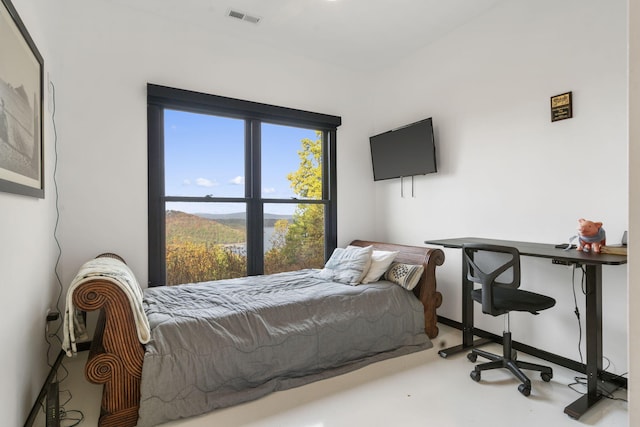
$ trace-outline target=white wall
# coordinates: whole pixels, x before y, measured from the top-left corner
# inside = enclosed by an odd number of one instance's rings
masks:
[[[400,198],[400,180],[376,183],[376,228],[381,239],[420,245],[426,239],[473,236],[513,240],[560,243],[576,233],[577,219],[583,217],[604,222],[610,243],[617,243],[628,227],[627,132],[627,29],[625,0],[596,0],[538,1],[514,0],[501,3],[485,15],[456,30],[405,61],[377,76],[375,99],[370,110],[369,135],[424,118],[433,116],[440,172],[415,178],[416,197]],[[557,307],[536,317],[519,313],[512,317],[514,338],[578,361],[578,327],[574,312],[570,269],[554,266],[547,260],[523,258],[524,285],[557,298]],[[626,267],[604,267],[604,354],[612,361],[611,372],[627,372]],[[439,286],[444,295],[442,315],[460,321],[460,251],[446,250],[447,259],[439,274]],[[573,91],[574,118],[550,123],[550,96]],[[500,334],[502,321],[477,314],[477,324]],[[580,298],[579,306],[584,312],[584,298]]]
[[[636,249],[640,246],[640,192],[640,122],[636,119],[640,113],[640,4],[635,0],[631,0],[629,4],[629,86],[629,197],[630,203],[629,216],[630,222],[629,227],[630,231],[628,299],[629,303],[629,369],[630,373],[629,408],[629,426],[640,425],[640,403],[639,397],[640,379],[640,340],[636,337],[640,336],[640,310],[637,310],[637,302],[640,298],[639,280],[640,276],[640,251]]]
[[[50,113],[47,109],[48,96],[45,92],[44,142],[45,172],[45,199],[39,199],[0,192],[0,282],[4,294],[0,301],[0,310],[2,321],[0,329],[0,340],[3,344],[3,350],[0,354],[0,366],[4,367],[2,380],[5,391],[0,402],[0,411],[3,415],[3,425],[23,425],[48,372],[46,344],[44,338],[45,314],[48,308],[56,306],[57,288],[54,273],[54,267],[57,254],[53,238],[55,215],[53,183],[53,135]],[[45,61],[45,71],[51,47],[47,40],[42,11],[47,7],[40,1],[28,1],[14,0],[13,3]],[[58,350],[51,350],[50,364],[55,360]]]
[[[57,84],[61,171],[60,175],[62,208],[61,234],[64,240],[64,278],[69,281],[81,263],[103,251],[114,251],[124,256],[142,283],[147,283],[147,172],[146,83],[151,83],[312,111],[343,116],[344,125],[339,128],[338,176],[340,183],[338,193],[340,219],[338,226],[342,243],[351,238],[367,236],[374,219],[360,220],[354,207],[373,202],[372,186],[367,178],[368,163],[350,161],[366,157],[369,153],[352,141],[360,125],[358,118],[351,120],[350,112],[356,109],[357,99],[345,90],[357,77],[302,57],[290,56],[264,46],[242,43],[213,32],[205,33],[164,18],[113,3],[64,0],[58,15],[56,70],[50,77]]]

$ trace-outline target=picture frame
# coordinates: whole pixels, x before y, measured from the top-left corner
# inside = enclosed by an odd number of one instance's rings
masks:
[[[10,0],[0,0],[0,191],[40,198],[44,198],[44,157],[43,134],[43,59],[17,12]]]

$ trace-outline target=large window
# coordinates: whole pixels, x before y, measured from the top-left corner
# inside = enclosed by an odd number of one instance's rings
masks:
[[[336,216],[335,149],[336,129],[342,120],[338,117],[152,85],[148,85],[149,227],[149,285],[188,283],[299,269],[320,267],[336,245]]]

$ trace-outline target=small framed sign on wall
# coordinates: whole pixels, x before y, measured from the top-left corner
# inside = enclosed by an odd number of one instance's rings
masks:
[[[0,0],[0,191],[30,196],[44,199],[42,118],[43,110],[42,104],[43,96],[43,59],[10,0]]]
[[[551,97],[551,122],[572,118],[572,92],[568,92],[562,94]]]

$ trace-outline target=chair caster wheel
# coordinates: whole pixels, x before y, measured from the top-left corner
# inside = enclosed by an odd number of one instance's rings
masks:
[[[475,382],[479,382],[481,379],[481,375],[480,371],[473,370],[470,374],[471,379],[475,381]]]
[[[529,396],[531,391],[531,387],[528,385],[524,384],[520,384],[518,388],[518,390],[521,394],[525,396]]]
[[[544,382],[548,382],[553,378],[553,374],[551,373],[541,373],[541,377]]]
[[[469,353],[468,355],[467,353],[467,359],[472,362],[475,363],[477,359],[477,355],[473,353]]]

